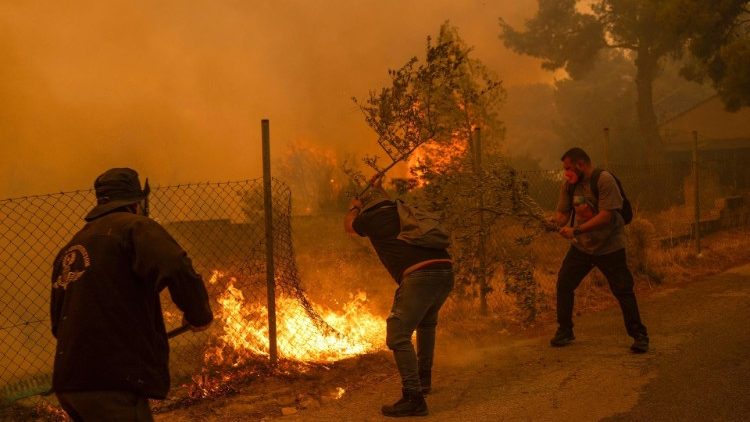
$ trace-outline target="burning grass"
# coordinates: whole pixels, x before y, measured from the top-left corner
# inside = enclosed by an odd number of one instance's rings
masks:
[[[329,363],[379,349],[385,334],[385,321],[370,312],[367,305],[367,294],[357,290],[339,312],[315,303],[309,307],[297,297],[282,294],[276,297],[276,312],[278,353],[280,358],[303,363]],[[209,282],[226,284],[224,291],[217,299],[219,306],[219,321],[222,331],[215,344],[206,351],[206,363],[235,366],[269,355],[268,330],[268,310],[264,304],[247,302],[241,289],[235,287],[237,279],[216,271]]]
[[[383,319],[369,312],[366,294],[361,291],[351,294],[349,300],[337,311],[321,305],[309,303],[304,296],[295,296],[282,292],[276,296],[277,341],[279,362],[275,365],[269,365],[269,345],[268,310],[265,304],[247,300],[239,279],[221,271],[214,271],[208,281],[210,285],[219,286],[220,294],[215,299],[216,323],[204,352],[204,364],[199,374],[192,377],[192,382],[186,386],[182,399],[176,401],[173,406],[187,405],[204,398],[230,395],[237,392],[247,382],[260,376],[302,374],[338,361],[379,350],[385,337],[385,324]]]

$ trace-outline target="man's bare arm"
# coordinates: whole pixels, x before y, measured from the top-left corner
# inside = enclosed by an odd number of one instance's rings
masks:
[[[598,214],[586,222],[576,227],[564,227],[560,229],[560,233],[564,238],[573,239],[576,235],[589,232],[610,224],[611,220],[613,217],[613,210],[601,210]],[[577,229],[577,234],[573,231]]]
[[[594,217],[579,226],[579,230],[581,233],[585,233],[593,231],[603,227],[611,223],[613,215],[613,210],[600,210]]]

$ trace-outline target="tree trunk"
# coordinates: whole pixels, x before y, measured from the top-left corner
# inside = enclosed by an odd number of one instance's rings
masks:
[[[657,58],[648,53],[647,48],[641,48],[638,52],[638,56],[635,61],[637,70],[636,74],[637,100],[636,108],[640,131],[642,136],[641,153],[648,162],[658,161],[661,157],[662,149],[661,139],[658,127],[657,119],[653,102],[653,84],[658,68]]]

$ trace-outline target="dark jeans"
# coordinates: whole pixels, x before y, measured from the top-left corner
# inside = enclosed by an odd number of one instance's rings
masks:
[[[152,422],[153,418],[147,398],[125,391],[82,391],[80,392],[65,392],[57,393],[57,397],[62,407],[74,422],[97,422],[101,421],[114,422]]]
[[[396,291],[391,312],[387,320],[387,345],[393,352],[397,367],[401,376],[403,389],[410,392],[420,392],[420,375],[430,377],[434,353],[435,335],[439,311],[453,287],[453,272],[449,269],[426,269],[416,271],[406,276]],[[415,329],[417,333],[417,351],[416,354],[411,339]]]
[[[584,278],[595,266],[605,275],[612,292],[618,301],[622,311],[627,333],[632,337],[647,336],[647,330],[641,321],[637,303],[633,288],[634,284],[632,274],[628,269],[625,248],[609,254],[597,256],[587,254],[571,246],[564,260],[558,275],[557,286],[557,320],[561,329],[573,329],[572,315],[574,302],[574,292]]]

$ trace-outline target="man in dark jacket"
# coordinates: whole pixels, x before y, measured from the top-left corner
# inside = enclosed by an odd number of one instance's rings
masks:
[[[53,376],[53,388],[63,408],[76,421],[152,421],[148,398],[165,399],[170,384],[168,368],[169,347],[158,293],[167,287],[173,301],[184,314],[184,320],[197,331],[208,327],[213,318],[204,284],[185,252],[164,228],[144,214],[147,192],[142,191],[137,172],[127,168],[114,168],[100,175],[94,184],[98,204],[85,217],[87,223],[60,252],[54,262],[52,280],[51,315],[52,333],[57,340]]]
[[[438,313],[453,287],[453,276],[451,260],[447,250],[416,246],[397,238],[400,232],[400,220],[396,205],[379,186],[369,190],[365,198],[353,200],[344,221],[345,231],[368,237],[381,261],[399,286],[396,291],[391,312],[387,319],[387,346],[392,350],[402,381],[402,398],[393,405],[384,405],[381,410],[384,415],[394,417],[427,415],[428,411],[423,395],[431,391],[431,371],[433,360]],[[417,333],[417,351],[416,354],[411,339],[415,329]]]

